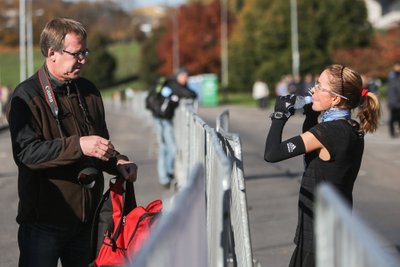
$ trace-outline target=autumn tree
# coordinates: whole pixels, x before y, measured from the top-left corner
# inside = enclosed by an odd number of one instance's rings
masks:
[[[208,5],[197,3],[182,6],[176,10],[178,25],[178,29],[175,33],[172,22],[174,14],[171,14],[170,22],[168,25],[166,33],[161,37],[160,42],[157,48],[160,59],[162,64],[159,69],[159,72],[164,75],[169,74],[173,71],[173,57],[172,53],[173,45],[173,35],[177,33],[179,42],[179,62],[181,66],[186,66],[191,74],[208,73],[220,74],[220,8],[219,1],[215,1]]]
[[[375,33],[371,46],[363,48],[343,49],[338,49],[333,52],[333,59],[337,62],[350,66],[358,70],[358,71],[371,77],[376,77],[386,81],[388,72],[392,70],[394,64],[399,62],[400,54],[400,25],[396,27],[385,31]]]
[[[45,0],[34,0],[32,5],[33,42],[36,47],[39,42],[40,34],[46,23],[55,17],[66,17],[78,20],[85,26],[90,34],[94,34],[98,33],[107,35],[110,40],[115,42],[120,41],[132,40],[134,35],[134,28],[131,23],[131,16],[112,1],[94,1],[96,2],[84,1],[74,3],[61,0],[55,0],[51,1]],[[12,0],[8,1],[0,1],[0,9],[8,12],[1,12],[0,17],[0,44],[10,46],[17,46],[19,42],[18,0]]]
[[[18,45],[19,41],[18,30],[18,18],[17,14],[18,6],[18,0],[13,0],[11,1],[0,1],[0,10],[2,10],[0,13],[0,44],[3,46],[14,46]]]

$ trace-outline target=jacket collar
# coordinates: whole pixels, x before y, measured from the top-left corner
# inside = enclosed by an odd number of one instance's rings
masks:
[[[46,64],[45,63],[43,67],[45,71],[49,78],[49,80],[54,92],[62,94],[68,94],[68,95],[73,91],[75,91],[75,86],[71,86],[72,84],[72,80],[65,81],[61,81],[56,78],[49,72]]]

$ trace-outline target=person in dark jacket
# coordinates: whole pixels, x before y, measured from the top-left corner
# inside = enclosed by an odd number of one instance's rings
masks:
[[[394,65],[394,69],[389,75],[387,93],[387,102],[388,108],[390,112],[389,125],[389,132],[391,137],[393,138],[398,136],[398,130],[400,130],[400,62]]]
[[[79,73],[86,62],[89,51],[87,47],[87,32],[80,22],[64,18],[55,18],[47,23],[40,37],[41,51],[45,58],[44,65],[32,76],[18,85],[12,96],[8,116],[14,159],[18,167],[18,191],[19,199],[17,219],[19,224],[18,243],[20,251],[19,266],[56,267],[59,259],[64,267],[88,266],[91,261],[90,239],[91,223],[94,212],[103,193],[104,185],[102,170],[115,175],[119,174],[129,181],[136,181],[137,166],[126,157],[117,152],[109,138],[101,95],[96,86],[87,79],[79,77]]]
[[[279,97],[275,105],[275,111],[271,116],[272,122],[266,141],[264,159],[269,162],[278,162],[296,156],[304,154],[305,168],[301,182],[298,206],[298,222],[294,241],[296,246],[289,265],[291,267],[315,267],[314,210],[313,206],[315,190],[319,183],[324,182],[330,183],[341,195],[351,207],[353,200],[352,195],[353,187],[361,165],[364,148],[364,133],[373,132],[377,129],[379,116],[379,105],[378,98],[366,89],[362,89],[362,81],[360,75],[350,68],[339,65],[331,65],[324,70],[311,90],[312,96],[312,103],[304,107],[306,117],[303,126],[303,134],[282,141],[283,128],[290,116],[294,114],[295,97],[290,95]],[[352,119],[351,110],[357,109],[358,121]],[[323,111],[322,122],[318,123],[318,116]]]
[[[162,88],[160,93],[165,98],[161,108],[169,111],[161,114],[153,114],[158,143],[158,161],[157,165],[159,180],[160,184],[168,188],[174,177],[174,167],[175,163],[176,147],[174,134],[173,121],[175,110],[178,105],[181,98],[194,99],[198,96],[196,93],[188,88],[187,84],[188,78],[188,71],[184,68],[180,68],[175,74],[174,76],[168,79]]]

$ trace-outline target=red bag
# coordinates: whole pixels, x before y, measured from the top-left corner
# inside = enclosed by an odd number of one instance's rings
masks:
[[[152,202],[145,208],[136,205],[134,193],[133,183],[128,182],[121,178],[117,178],[115,182],[110,181],[110,187],[104,195],[94,218],[94,226],[92,236],[92,244],[94,244],[96,258],[93,263],[95,267],[108,266],[125,266],[133,262],[133,258],[148,237],[155,222],[161,212],[162,206],[161,200],[156,200]]]

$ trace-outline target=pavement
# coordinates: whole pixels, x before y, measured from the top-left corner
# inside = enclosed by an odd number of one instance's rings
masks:
[[[252,244],[254,256],[265,267],[283,267],[288,265],[294,246],[292,242],[295,230],[297,217],[297,202],[299,186],[299,178],[302,172],[302,161],[300,157],[273,164],[263,161],[264,144],[270,121],[268,117],[271,111],[249,107],[223,106],[200,108],[198,112],[206,123],[214,128],[216,116],[226,109],[230,110],[230,131],[240,133],[243,149],[243,156]],[[390,139],[386,125],[388,116],[384,114],[381,127],[376,134],[366,136],[366,147],[360,173],[354,189],[354,210],[362,216],[367,224],[387,240],[389,249],[397,249],[400,245],[400,185],[398,172],[400,165],[400,139]],[[149,123],[137,117],[123,105],[116,105],[106,102],[106,117],[112,142],[119,151],[128,156],[139,165],[138,181],[134,184],[139,205],[146,205],[152,200],[160,198],[167,201],[173,193],[159,185],[156,170],[155,137]],[[17,171],[12,158],[9,132],[3,129],[0,133],[0,209],[3,213],[0,217],[0,266],[5,267],[17,266],[18,258],[18,251],[16,235],[18,226],[15,221],[17,206]],[[300,133],[302,119],[302,115],[296,115],[285,125],[284,138]]]

